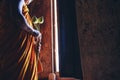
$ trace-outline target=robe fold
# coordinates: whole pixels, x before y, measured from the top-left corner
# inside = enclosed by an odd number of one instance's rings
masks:
[[[36,56],[34,48],[35,44],[34,46],[34,36],[33,36],[29,34],[25,31],[20,28],[19,26],[22,26],[19,24],[20,25],[16,25],[16,23],[12,23],[12,19],[10,18],[5,17],[5,16],[3,17],[0,13],[0,80],[38,80],[38,74],[37,65]],[[32,26],[32,24],[29,13],[28,14],[29,10],[26,5],[24,6],[23,7],[23,13],[29,24],[30,25]],[[3,19],[4,17],[6,20],[2,21]],[[14,20],[14,17],[13,18]]]

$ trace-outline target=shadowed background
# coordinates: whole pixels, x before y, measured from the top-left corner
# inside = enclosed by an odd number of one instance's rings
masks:
[[[78,29],[79,39],[80,50],[82,66],[83,76],[83,80],[120,80],[120,75],[119,77],[120,71],[120,0],[76,0],[76,4],[77,20]]]

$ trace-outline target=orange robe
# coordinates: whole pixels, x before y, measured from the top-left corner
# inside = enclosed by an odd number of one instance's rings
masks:
[[[33,36],[29,34],[25,31],[19,28],[14,24],[8,23],[12,21],[10,20],[6,20],[9,21],[9,22],[0,23],[0,80],[38,80],[38,72],[37,65],[36,56],[34,48],[34,36]],[[25,16],[30,26],[31,25],[32,25],[30,18],[28,11],[29,13],[29,11],[26,5],[25,7],[24,5],[23,9],[23,13]],[[6,23],[8,24],[3,24]]]

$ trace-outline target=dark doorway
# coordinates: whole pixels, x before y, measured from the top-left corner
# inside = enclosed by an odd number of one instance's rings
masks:
[[[60,33],[60,53],[59,51],[60,55],[60,73],[61,77],[72,77],[77,78],[82,80],[82,72],[81,67],[80,54],[78,37],[77,28],[76,20],[75,5],[75,1],[73,0],[58,0],[59,16]]]

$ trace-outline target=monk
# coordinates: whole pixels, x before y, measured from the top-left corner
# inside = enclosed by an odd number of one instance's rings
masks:
[[[32,24],[31,18],[29,14],[29,10],[27,6],[28,5],[30,4],[32,0],[1,0],[0,3],[0,80],[38,80],[38,69],[39,67],[39,72],[43,71],[42,70],[42,65],[39,63],[38,65],[38,60],[35,58],[37,58],[35,50],[35,42],[41,39],[41,34],[39,31],[35,30],[33,25]]]

